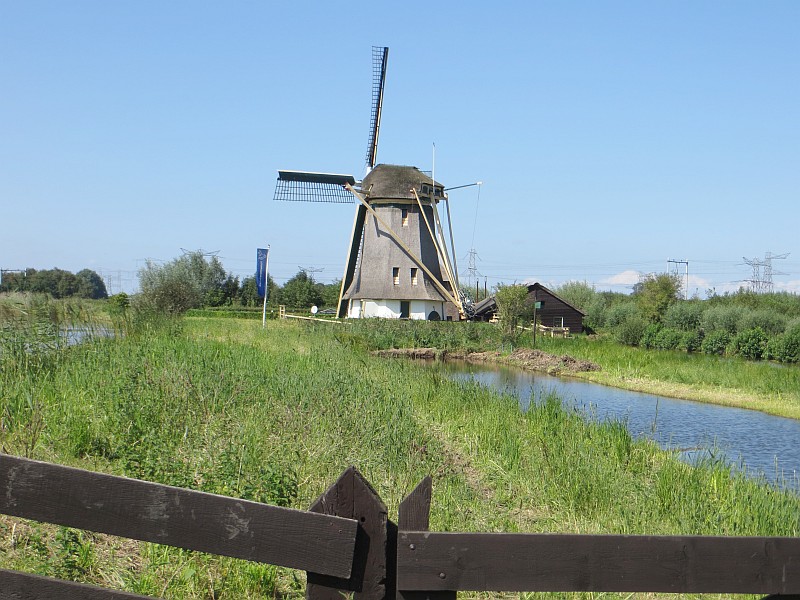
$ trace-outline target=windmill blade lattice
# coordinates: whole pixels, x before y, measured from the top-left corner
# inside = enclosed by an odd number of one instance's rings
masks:
[[[273,200],[301,202],[352,204],[354,200],[352,194],[346,189],[345,184],[355,185],[355,178],[350,175],[296,171],[279,171]]]
[[[373,74],[372,103],[370,123],[370,131],[369,144],[366,159],[367,164],[370,169],[375,166],[377,158],[377,149],[386,73],[388,58],[388,47],[373,47]]]

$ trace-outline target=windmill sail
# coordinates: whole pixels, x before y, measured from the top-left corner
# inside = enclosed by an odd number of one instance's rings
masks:
[[[387,64],[388,58],[388,47],[373,47],[373,73],[372,106],[371,112],[369,145],[366,158],[368,168],[371,169],[375,166],[377,158],[377,150],[381,116]]]
[[[334,203],[345,203],[350,205],[353,201],[353,197],[344,186],[356,184],[353,176],[349,175],[299,171],[278,171],[278,178],[273,199],[284,201]]]

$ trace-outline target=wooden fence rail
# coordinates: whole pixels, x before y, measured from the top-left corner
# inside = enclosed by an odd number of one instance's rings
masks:
[[[454,600],[457,590],[488,591],[731,593],[773,594],[768,598],[800,600],[800,538],[751,537],[442,533],[428,531],[432,481],[427,477],[400,505],[398,523],[389,520],[385,504],[355,468],[348,469],[306,512],[282,508],[23,459],[0,454],[0,513],[137,539],[301,569],[308,572],[307,599],[322,600],[341,599],[341,592],[352,592],[357,600]],[[0,600],[75,598],[109,600],[144,597],[0,569]]]
[[[703,537],[662,537],[601,535],[477,534],[404,532],[400,535],[398,550],[398,587],[411,590],[577,591],[613,592],[730,593],[781,593],[800,590],[800,539],[783,539]],[[795,569],[786,570],[794,561]]]
[[[273,506],[30,460],[0,454],[0,513],[56,524],[124,537],[343,577],[350,577],[358,523],[352,519]]]

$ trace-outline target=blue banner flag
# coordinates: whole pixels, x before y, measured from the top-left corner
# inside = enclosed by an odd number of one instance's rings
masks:
[[[267,291],[267,260],[269,249],[259,248],[257,250],[257,260],[256,275],[255,275],[257,287],[257,293],[260,298],[264,298]]]

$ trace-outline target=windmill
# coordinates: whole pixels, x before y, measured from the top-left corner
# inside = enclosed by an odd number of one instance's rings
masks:
[[[388,54],[388,47],[373,47],[373,80],[369,143],[366,159],[367,173],[361,182],[350,175],[315,172],[279,170],[274,200],[339,203],[356,203],[356,212],[346,259],[337,312],[337,317],[381,317],[437,320],[466,317],[468,308],[459,289],[457,273],[449,256],[455,256],[447,195],[444,186],[416,167],[376,163]],[[444,230],[437,206],[443,200],[447,208],[450,249],[448,249]]]

